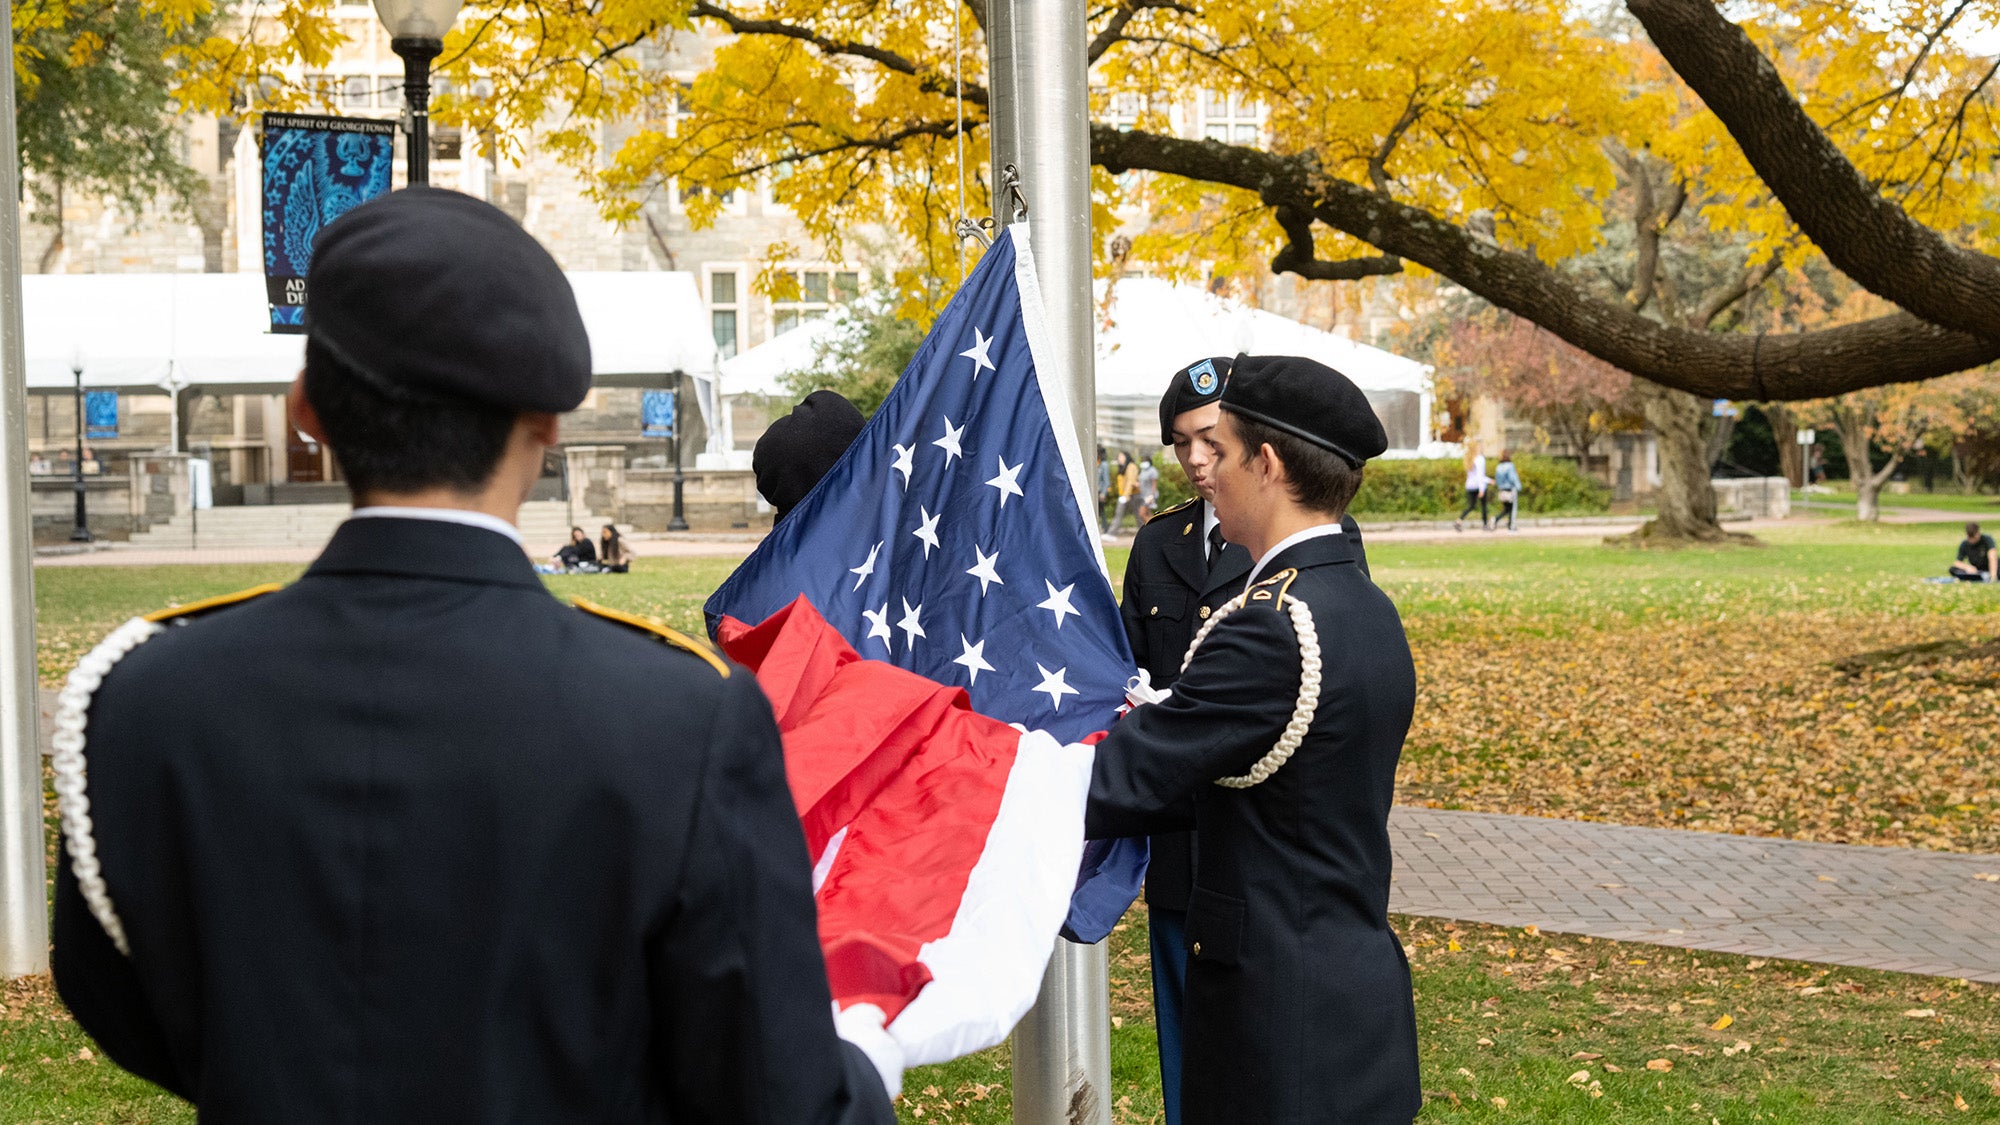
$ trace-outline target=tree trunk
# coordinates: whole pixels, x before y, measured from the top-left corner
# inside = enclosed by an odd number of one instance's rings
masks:
[[[1879,496],[1881,488],[1901,462],[1901,453],[1893,454],[1881,470],[1874,470],[1870,462],[1868,429],[1859,411],[1848,410],[1840,413],[1838,421],[1850,478],[1856,490],[1856,520],[1863,522],[1879,521]]]
[[[1804,450],[1797,442],[1798,428],[1789,407],[1778,403],[1765,403],[1760,405],[1769,423],[1777,450],[1781,474],[1795,487],[1803,487],[1805,483]]]
[[[1752,541],[1751,537],[1724,532],[1717,521],[1715,494],[1711,483],[1707,440],[1702,431],[1703,399],[1640,379],[1633,385],[1648,424],[1658,439],[1662,481],[1657,494],[1657,516],[1631,535],[1610,540],[1639,546]]]
[[[45,274],[49,272],[64,248],[65,221],[64,216],[65,201],[62,181],[58,178],[54,183],[52,212],[54,216],[52,237],[40,256],[37,272]]]

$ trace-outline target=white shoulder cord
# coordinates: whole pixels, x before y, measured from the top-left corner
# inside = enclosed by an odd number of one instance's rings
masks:
[[[1286,763],[1301,743],[1313,720],[1319,699],[1322,669],[1321,650],[1314,621],[1307,606],[1299,599],[1281,596],[1281,603],[1288,609],[1297,635],[1302,663],[1302,673],[1298,697],[1292,716],[1280,738],[1271,750],[1255,763],[1246,775],[1216,779],[1214,784],[1235,789],[1245,789],[1265,781]],[[1186,670],[1203,641],[1222,619],[1246,605],[1251,591],[1247,590],[1216,611],[1197,633],[1183,662],[1182,671]]]
[[[92,696],[115,664],[139,645],[164,630],[160,624],[135,617],[117,628],[77,664],[58,696],[59,707],[54,717],[51,764],[61,825],[79,889],[90,910],[121,954],[131,956],[126,933],[109,897],[98,859],[86,793],[85,728]]]

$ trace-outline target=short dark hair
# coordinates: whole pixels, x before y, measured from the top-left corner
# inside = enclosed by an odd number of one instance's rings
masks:
[[[304,383],[306,397],[321,422],[329,446],[353,492],[412,492],[441,486],[470,493],[484,486],[497,468],[519,416],[515,410],[464,400],[392,391],[347,366],[310,335],[305,350]]]
[[[1968,521],[1965,526],[1966,533],[1968,537],[1976,535],[1980,533],[1980,525],[1975,521]]]
[[[1362,483],[1364,469],[1350,464],[1339,454],[1278,428],[1230,412],[1236,432],[1244,444],[1240,459],[1246,464],[1268,443],[1287,470],[1291,498],[1301,506],[1337,517],[1344,515]]]

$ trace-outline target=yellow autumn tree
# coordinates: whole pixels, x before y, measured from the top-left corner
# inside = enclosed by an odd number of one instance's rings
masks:
[[[1155,219],[1127,252],[1170,270],[1268,268],[1326,281],[1426,268],[1633,374],[1701,395],[1773,400],[1805,398],[1965,369],[2000,357],[2000,258],[1990,258],[1990,68],[1957,38],[1966,4],[1920,0],[1858,6],[1815,0],[1758,0],[1721,12],[1708,0],[1638,0],[1594,23],[1549,0],[1300,0],[1277,9],[1251,0],[1117,0],[1093,11],[1085,28],[1098,123],[1091,130],[1099,233],[1109,238],[1114,209],[1139,206]],[[529,133],[591,175],[600,202],[616,218],[668,182],[721,190],[770,179],[813,238],[837,256],[856,226],[887,224],[913,251],[901,288],[916,300],[949,289],[959,258],[950,229],[962,174],[974,214],[987,200],[984,0],[830,4],[800,0],[633,0],[566,6],[474,0],[446,43],[446,74],[491,79],[491,96],[441,103],[438,115],[509,148]],[[1629,160],[1653,166],[1667,192],[1684,191],[1708,227],[1741,235],[1751,260],[1797,264],[1824,246],[1842,269],[1902,308],[1819,332],[1725,333],[1593,290],[1568,265],[1602,240],[1606,206]],[[279,0],[257,27],[188,56],[186,88],[195,99],[254,89],[275,63],[323,53],[332,34],[326,0]],[[1260,108],[1253,135],[1199,140],[1172,126],[1190,98],[1213,96]],[[1896,241],[1949,247],[1912,266],[1873,248]],[[669,78],[669,59],[692,60],[697,73],[685,87]],[[1944,272],[1950,285],[1913,284],[1912,268]]]

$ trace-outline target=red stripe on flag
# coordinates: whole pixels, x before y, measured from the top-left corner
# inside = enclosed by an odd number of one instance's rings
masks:
[[[755,628],[725,616],[717,634],[730,657],[754,670],[774,709],[784,739],[787,772],[812,854],[819,857],[836,831],[847,832],[817,896],[821,939],[834,996],[841,1004],[878,1003],[892,1020],[931,977],[917,957],[924,945],[950,933],[973,868],[983,854],[1021,738],[1012,727],[972,711],[965,693],[879,661],[861,659],[803,596]]]

